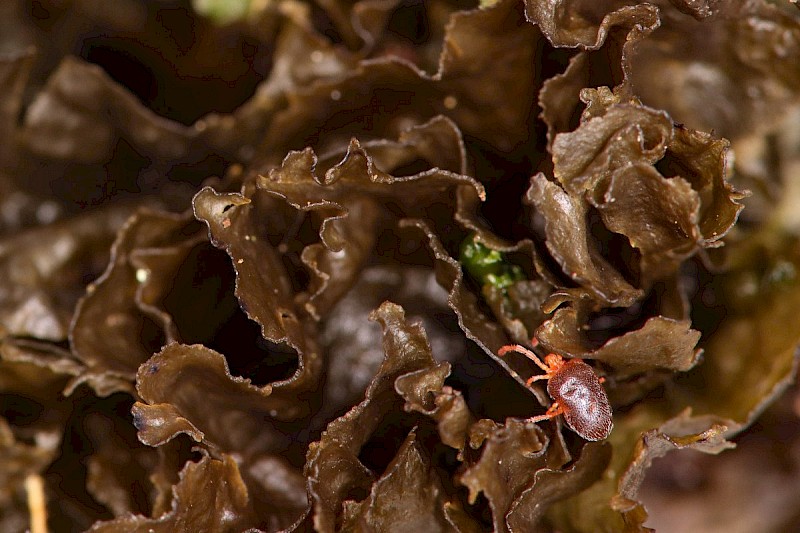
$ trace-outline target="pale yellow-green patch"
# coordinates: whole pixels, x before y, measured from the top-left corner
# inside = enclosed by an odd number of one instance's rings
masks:
[[[221,24],[228,24],[243,18],[247,13],[252,0],[192,0],[192,5],[196,12],[203,16],[210,18],[216,23]]]

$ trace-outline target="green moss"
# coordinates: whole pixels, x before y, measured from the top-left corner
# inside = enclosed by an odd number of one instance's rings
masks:
[[[503,253],[489,248],[477,240],[475,236],[471,234],[462,244],[460,252],[460,261],[468,274],[483,287],[488,285],[501,290],[505,290],[513,284],[525,279],[524,273],[520,267],[509,263]]]

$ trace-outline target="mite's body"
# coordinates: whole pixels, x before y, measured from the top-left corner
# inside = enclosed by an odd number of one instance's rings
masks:
[[[599,378],[591,367],[580,359],[565,360],[557,354],[548,354],[543,363],[535,353],[520,345],[509,345],[501,348],[498,353],[501,357],[512,350],[524,354],[544,370],[545,374],[534,376],[527,380],[528,386],[536,380],[548,379],[547,390],[553,402],[545,414],[530,418],[529,422],[538,422],[563,414],[568,427],[586,440],[595,441],[606,439],[613,428],[611,407],[602,385],[603,379]],[[533,345],[537,344],[534,338]]]

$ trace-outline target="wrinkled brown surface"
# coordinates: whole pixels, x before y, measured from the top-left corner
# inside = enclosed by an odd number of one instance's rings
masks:
[[[184,531],[201,531],[218,532],[241,531],[254,521],[255,513],[252,508],[248,493],[235,462],[227,455],[221,461],[205,456],[199,462],[186,464],[175,487],[171,510],[156,519],[150,519],[139,516],[127,516],[93,526],[89,531],[96,532],[106,532],[124,530],[133,532]],[[198,491],[197,486],[203,486],[206,490]]]
[[[391,413],[393,405],[400,406],[404,403],[394,390],[395,380],[408,373],[420,370],[433,364],[428,343],[423,331],[418,325],[409,327],[404,322],[404,313],[397,305],[386,303],[371,316],[373,320],[379,321],[384,330],[383,342],[386,358],[366,391],[364,400],[342,417],[329,424],[320,441],[310,448],[306,466],[311,504],[311,517],[315,529],[321,531],[335,531],[343,503],[356,491],[369,489],[377,474],[372,471],[359,460],[359,452],[386,417]],[[399,464],[387,467],[390,477],[375,487],[375,491],[391,490],[391,478],[404,475],[393,471],[416,467],[418,472],[428,470],[425,460],[413,453],[415,439],[413,430],[398,457],[412,455],[399,459]],[[425,474],[426,482],[416,480],[422,485],[414,492],[425,491],[441,492],[436,487],[437,480]],[[440,504],[428,510],[439,515],[426,519],[443,526],[444,515]],[[356,520],[357,511],[351,507],[348,520]],[[334,484],[326,479],[336,480]],[[410,460],[412,465],[404,464]],[[374,491],[373,498],[378,497]]]
[[[450,529],[447,517],[448,512],[452,513],[458,509],[446,501],[440,481],[431,466],[424,450],[416,441],[416,436],[413,432],[408,435],[402,446],[382,477],[373,484],[369,497],[358,503],[345,504],[342,530],[357,530],[363,528],[378,530],[415,531],[446,531]]]
[[[767,126],[774,113],[780,114],[782,107],[792,100],[800,82],[797,69],[789,65],[797,55],[800,44],[800,32],[791,9],[785,9],[781,6],[758,2],[743,4],[722,2],[717,6],[710,2],[709,15],[699,21],[669,8],[665,8],[661,26],[632,55],[632,82],[636,91],[646,103],[666,110],[678,121],[699,129],[715,131],[729,139],[745,135],[752,129]]]
[[[108,257],[108,248],[115,232],[123,223],[131,211],[123,207],[118,208],[89,214],[45,228],[33,228],[12,236],[6,236],[0,243],[0,267],[8,286],[0,298],[0,311],[2,315],[2,334],[56,341],[66,340],[69,324],[79,295],[77,289],[84,279],[96,276]]]
[[[60,401],[60,393],[70,375],[74,375],[81,368],[70,355],[60,350],[54,350],[43,344],[32,344],[24,342],[4,341],[0,346],[0,385],[3,391],[3,416],[0,420],[0,447],[3,460],[0,469],[0,478],[3,487],[0,491],[0,504],[4,508],[0,525],[10,531],[24,530],[29,522],[24,482],[27,476],[44,472],[59,454],[63,427],[69,415],[69,407]],[[15,410],[24,416],[27,401],[29,409],[46,411],[47,416],[34,419],[21,420]]]
[[[168,214],[143,210],[128,219],[111,248],[111,259],[105,272],[94,282],[87,287],[87,292],[76,307],[76,315],[72,323],[70,339],[71,349],[86,365],[87,369],[80,379],[91,382],[100,395],[131,388],[136,371],[163,339],[173,337],[168,318],[147,311],[142,300],[142,293],[148,280],[137,278],[149,277],[150,270],[136,268],[136,254],[155,249],[171,251],[189,237],[188,219]],[[120,384],[113,384],[113,379],[119,380]],[[162,264],[160,270],[167,266]]]
[[[635,288],[601,255],[598,245],[591,237],[590,228],[587,222],[589,203],[581,196],[570,196],[557,185],[548,181],[542,174],[538,174],[531,179],[531,187],[528,192],[527,199],[534,204],[538,213],[545,218],[546,243],[549,251],[568,276],[591,292],[596,299],[601,301],[603,305],[625,307],[631,305],[643,296],[642,291]]]
[[[564,308],[556,311],[551,319],[546,322],[537,331],[536,335],[545,347],[558,347],[559,351],[573,357],[600,361],[614,368],[623,375],[627,372],[641,372],[657,369],[666,369],[676,371],[687,371],[697,363],[700,352],[695,348],[700,338],[700,332],[689,328],[687,322],[681,322],[661,316],[651,318],[639,329],[611,339],[600,348],[594,349],[587,345],[578,326],[577,315],[573,309]]]
[[[399,2],[394,0],[250,2],[247,14],[225,20],[199,3],[110,0],[101,8],[89,0],[0,3],[0,403],[0,530],[25,531],[31,522],[25,479],[41,476],[51,531],[509,531],[644,531],[654,523],[667,532],[680,507],[648,516],[654,488],[700,502],[716,500],[698,479],[721,479],[694,453],[718,454],[742,439],[764,438],[766,454],[797,448],[797,408],[781,397],[797,375],[800,316],[799,171],[800,14],[788,4],[674,1],[653,3],[584,1]],[[586,442],[557,418],[532,425],[551,403],[545,382],[525,383],[543,370],[521,353],[497,354],[506,343],[530,344],[534,336],[545,353],[584,360],[602,380],[613,409],[613,431],[603,442]],[[798,508],[795,485],[749,468],[729,484],[758,502],[767,486],[786,509]],[[728,506],[693,529],[712,531],[721,524],[753,524],[747,505]],[[797,514],[772,512],[765,530],[795,530]],[[660,466],[690,461],[694,473]]]

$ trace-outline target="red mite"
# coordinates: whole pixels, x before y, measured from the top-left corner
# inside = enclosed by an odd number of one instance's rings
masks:
[[[547,390],[553,402],[545,414],[533,417],[527,421],[534,423],[550,419],[563,414],[567,425],[576,433],[586,440],[597,441],[607,438],[613,426],[611,408],[605,391],[602,386],[604,378],[599,378],[591,367],[580,359],[572,359],[565,361],[560,355],[552,353],[545,355],[544,364],[534,352],[520,345],[508,345],[501,347],[497,355],[502,356],[514,350],[528,357],[544,370],[545,374],[533,376],[526,381],[529,387],[534,381],[548,379]],[[538,346],[538,340],[532,339],[532,347]]]

